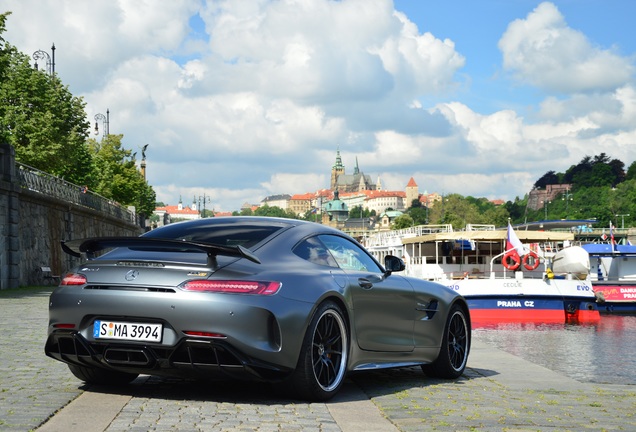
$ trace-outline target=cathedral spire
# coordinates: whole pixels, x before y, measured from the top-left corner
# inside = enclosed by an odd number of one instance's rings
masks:
[[[336,161],[334,167],[333,165],[333,169],[344,172],[344,165],[342,164],[342,160],[340,155],[339,146],[338,146],[337,150]]]
[[[339,149],[339,145],[338,145],[336,157],[336,161],[332,168],[331,177],[331,182],[330,186],[331,190],[337,189],[338,176],[345,174],[345,168],[342,162]]]

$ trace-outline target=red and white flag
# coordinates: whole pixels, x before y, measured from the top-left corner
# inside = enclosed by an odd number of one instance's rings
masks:
[[[519,257],[523,256],[525,253],[523,245],[514,231],[512,227],[509,222],[507,236],[506,251],[514,250]]]

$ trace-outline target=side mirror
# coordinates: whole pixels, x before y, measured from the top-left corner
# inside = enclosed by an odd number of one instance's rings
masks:
[[[387,272],[387,273],[398,272],[405,270],[405,264],[403,260],[395,256],[391,255],[387,255],[384,259],[384,266]]]

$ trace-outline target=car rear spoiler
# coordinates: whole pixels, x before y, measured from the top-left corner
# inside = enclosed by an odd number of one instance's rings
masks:
[[[61,244],[63,251],[72,256],[81,258],[84,253],[87,259],[91,259],[95,258],[95,253],[107,249],[119,247],[137,248],[150,248],[154,250],[160,250],[175,252],[203,252],[207,254],[208,258],[208,264],[212,267],[216,267],[216,256],[219,255],[245,258],[253,262],[260,264],[260,260],[250,251],[246,248],[240,245],[230,246],[225,246],[207,243],[200,243],[188,241],[175,240],[155,238],[133,237],[97,237],[99,238],[82,239],[78,240],[62,241]]]

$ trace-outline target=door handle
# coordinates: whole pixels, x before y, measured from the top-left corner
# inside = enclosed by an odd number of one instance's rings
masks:
[[[358,280],[359,286],[360,286],[364,289],[370,289],[374,286],[373,285],[368,279],[364,278],[359,278]]]

